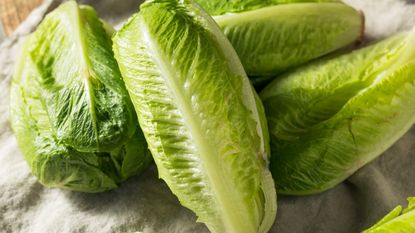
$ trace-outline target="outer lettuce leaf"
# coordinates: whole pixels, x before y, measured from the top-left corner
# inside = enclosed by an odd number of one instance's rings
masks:
[[[413,106],[415,99],[414,75],[415,69],[415,53],[412,35],[402,34],[364,49],[333,59],[326,59],[318,61],[287,74],[272,83],[260,94],[264,104],[270,129],[271,139],[271,169],[280,193],[292,195],[300,195],[317,193],[329,189],[342,181],[357,170],[381,154],[405,133],[415,123],[415,110]]]
[[[293,3],[297,3],[312,2],[316,3],[329,2],[342,2],[339,0],[196,0],[209,14],[215,16],[224,14],[229,13],[233,13],[247,11],[269,6],[284,4]]]
[[[97,192],[115,188],[120,181],[138,173],[147,166],[151,157],[146,150],[146,142],[138,126],[135,113],[111,50],[111,41],[93,9],[85,6],[78,7],[75,2],[71,1],[62,5],[47,16],[36,31],[26,39],[12,83],[11,109],[12,124],[22,153],[41,183],[47,186],[65,188],[78,191]]]
[[[199,217],[198,221],[205,223],[212,232],[267,232],[274,222],[276,211],[276,198],[275,189],[271,174],[267,169],[269,150],[265,117],[261,104],[252,87],[234,50],[214,22],[204,11],[191,1],[155,0],[143,4],[139,13],[133,16],[114,37],[114,51],[127,87],[133,101],[142,128],[159,171],[159,176],[164,180],[183,205],[194,211]]]
[[[415,232],[415,198],[411,197],[413,198],[408,198],[409,204],[407,208],[403,210],[402,206],[398,206],[372,227],[362,232],[363,233],[411,233]]]
[[[352,43],[361,38],[363,30],[363,19],[360,12],[342,3],[299,3],[295,4],[271,5],[257,9],[231,14],[226,14],[214,17],[232,44],[238,54],[247,73],[254,80],[261,79],[257,82],[268,82],[270,78],[287,70],[334,51]]]

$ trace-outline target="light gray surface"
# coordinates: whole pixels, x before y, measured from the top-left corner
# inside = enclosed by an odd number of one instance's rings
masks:
[[[120,189],[100,194],[87,194],[44,188],[32,177],[28,168],[17,149],[16,142],[11,132],[8,119],[8,93],[14,61],[18,53],[20,38],[34,28],[45,11],[52,9],[59,1],[47,2],[30,17],[18,30],[14,37],[0,45],[0,232],[7,232],[61,233],[70,232],[124,232],[134,230],[144,230],[144,232],[175,233],[208,232],[203,225],[195,223],[196,217],[188,210],[180,206],[177,200],[170,192],[163,181],[159,180],[154,165],[141,176],[132,178],[121,185]],[[308,197],[279,197],[279,206],[277,220],[270,232],[287,233],[350,233],[357,232],[369,226],[398,204],[405,204],[406,196],[415,196],[415,128],[374,162],[360,170],[345,182],[333,189],[322,194]],[[415,6],[404,0],[346,0],[351,4],[364,11],[367,18],[367,37],[371,39],[380,39],[415,26]],[[116,0],[97,1],[82,1],[93,4],[101,16],[114,24],[118,25],[138,9],[138,1]]]

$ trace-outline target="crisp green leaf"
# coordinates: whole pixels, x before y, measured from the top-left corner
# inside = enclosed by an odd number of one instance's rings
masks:
[[[145,167],[150,156],[145,150],[146,144],[143,136],[138,127],[135,113],[111,50],[112,42],[93,9],[86,6],[79,7],[75,2],[71,1],[62,5],[46,17],[35,32],[25,41],[13,80],[11,101],[12,123],[19,145],[34,174],[44,185],[88,192],[97,192],[115,188],[120,181],[138,172]],[[128,160],[130,164],[124,164]]]
[[[248,75],[254,76],[253,80],[256,80],[255,76],[265,77],[262,81],[268,82],[270,78],[291,68],[295,67],[339,49],[356,41],[362,36],[363,19],[360,12],[342,3],[299,3],[295,4],[272,5],[253,10],[221,15],[214,18],[230,41],[238,54]]]
[[[415,110],[412,106],[415,102],[415,80],[413,74],[415,70],[415,52],[413,48],[412,35],[401,34],[373,46],[333,59],[323,59],[284,75],[269,85],[261,94],[265,107],[271,135],[271,170],[281,193],[295,195],[318,193],[332,187],[378,156],[389,147],[407,131],[415,121]]]
[[[409,199],[408,197],[408,202],[409,202],[408,206],[404,211],[403,209],[403,213],[405,213],[415,210],[415,197],[411,197]]]
[[[408,198],[409,203],[408,208],[402,211],[402,206],[397,207],[388,214],[372,227],[362,232],[363,233],[411,233],[415,232],[415,212],[413,208],[414,206],[414,202],[415,198]]]
[[[158,168],[160,177],[164,180],[183,205],[194,211],[199,217],[198,221],[205,223],[212,232],[267,232],[274,222],[276,210],[276,197],[274,184],[267,167],[268,153],[269,149],[266,125],[262,106],[253,89],[234,50],[211,18],[200,8],[191,1],[155,0],[143,4],[139,13],[133,16],[114,37],[114,51],[127,87],[136,109],[140,123]]]

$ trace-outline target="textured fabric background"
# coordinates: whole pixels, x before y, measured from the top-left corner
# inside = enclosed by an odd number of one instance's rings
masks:
[[[86,194],[42,187],[31,174],[18,149],[10,128],[8,108],[9,102],[9,87],[14,63],[22,37],[33,30],[45,13],[55,7],[60,1],[47,0],[41,7],[37,9],[17,31],[13,38],[0,44],[0,232],[62,233],[71,232],[123,232],[138,230],[150,233],[202,233],[208,230],[201,224],[195,223],[197,217],[188,210],[182,207],[163,182],[159,180],[154,165],[141,176],[131,178],[118,189],[110,192],[99,194]],[[279,197],[279,204],[277,220],[271,231],[281,233],[349,233],[357,232],[371,225],[395,206],[406,203],[406,197],[415,195],[415,128],[375,161],[361,169],[346,181],[335,188],[322,194],[308,197]],[[367,20],[366,41],[378,40],[400,31],[407,30],[415,25],[415,2],[401,0],[347,0],[346,2],[364,11]],[[83,1],[94,6],[101,17],[118,26],[137,9],[140,1],[132,0]]]

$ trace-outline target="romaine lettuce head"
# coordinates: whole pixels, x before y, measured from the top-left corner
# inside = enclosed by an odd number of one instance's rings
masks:
[[[12,124],[19,146],[33,173],[43,185],[87,192],[98,192],[115,188],[119,182],[138,173],[148,165],[151,157],[147,151],[144,136],[139,128],[134,109],[122,79],[111,49],[112,44],[109,36],[92,8],[85,6],[78,6],[73,0],[62,5],[48,15],[39,26],[37,30],[27,38],[23,46],[12,83],[11,98],[11,116]]]
[[[284,1],[278,0],[260,1],[256,0],[248,1],[227,1],[219,0],[215,1],[205,0],[197,1],[212,14],[214,18],[230,41],[238,54],[247,73],[255,83],[262,82],[267,82],[278,74],[339,49],[356,41],[362,37],[364,20],[360,12],[338,1]],[[281,4],[283,3],[294,3],[292,4]]]
[[[317,193],[328,189],[341,182],[360,168],[381,154],[405,133],[415,123],[415,62],[414,31],[410,34],[401,34],[369,47],[336,58],[317,61],[282,76],[266,87],[261,94],[264,104],[269,125],[271,138],[271,170],[280,193],[291,195],[300,195]]]
[[[397,207],[388,214],[372,227],[362,232],[363,233],[411,233],[415,232],[415,199],[414,197],[408,198],[409,204],[407,208],[403,210],[402,206]]]
[[[139,13],[133,16],[114,37],[114,53],[120,65],[120,69],[138,115],[139,121],[157,165],[160,177],[164,180],[183,205],[194,211],[199,218],[213,232],[233,232],[244,233],[267,232],[273,223],[276,215],[276,194],[273,180],[268,168],[269,144],[264,112],[260,101],[254,91],[232,46],[211,18],[197,5],[193,1],[153,0],[143,4]]]

